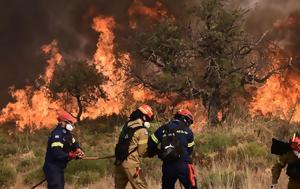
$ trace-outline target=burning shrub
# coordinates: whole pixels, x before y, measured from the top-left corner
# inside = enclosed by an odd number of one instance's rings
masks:
[[[106,94],[101,86],[107,79],[107,77],[100,73],[98,71],[95,65],[84,61],[75,61],[73,62],[66,62],[61,64],[57,66],[53,74],[53,78],[50,83],[49,87],[54,97],[59,97],[57,93],[65,94],[70,95],[75,98],[78,107],[77,120],[80,121],[81,116],[84,110],[88,104],[95,103],[100,97],[105,98]]]
[[[224,1],[218,0],[208,0],[204,1],[200,1],[190,6],[194,9],[185,12],[191,18],[184,20],[180,20],[162,21],[154,27],[152,26],[140,32],[137,39],[136,51],[137,56],[143,60],[131,65],[133,76],[137,78],[137,81],[152,89],[161,93],[167,93],[176,94],[175,102],[186,100],[196,100],[201,101],[208,112],[207,116],[209,125],[216,125],[224,120],[229,110],[230,103],[235,100],[234,96],[244,92],[244,85],[250,83],[262,82],[272,75],[273,71],[262,74],[258,73],[263,67],[259,61],[263,53],[257,53],[257,47],[260,42],[254,42],[246,33],[243,27],[244,17],[247,11],[245,10],[226,7]],[[267,65],[271,61],[262,61]]]

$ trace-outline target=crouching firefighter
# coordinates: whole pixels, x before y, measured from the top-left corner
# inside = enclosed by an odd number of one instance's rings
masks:
[[[300,135],[297,133],[295,133],[288,143],[283,142],[275,139],[272,139],[272,143],[271,152],[273,154],[279,155],[278,161],[276,162],[272,168],[272,184],[269,188],[275,189],[279,178],[281,173],[281,171],[287,164],[287,168],[286,173],[289,176],[288,189],[299,189],[300,187]]]
[[[79,144],[73,137],[71,133],[74,128],[74,124],[76,123],[76,119],[73,116],[66,112],[61,112],[57,119],[59,121],[56,127],[52,132],[48,140],[47,150],[46,154],[45,161],[43,168],[46,178],[48,185],[48,189],[64,189],[64,170],[70,160],[75,159],[84,158],[84,152],[80,148]]]
[[[144,178],[141,174],[141,167],[140,157],[146,156],[148,136],[147,128],[151,127],[150,126],[150,122],[154,119],[154,115],[153,111],[151,107],[147,105],[143,105],[139,107],[139,108],[132,112],[128,120],[123,127],[117,144],[116,143],[115,154],[116,159],[115,162],[115,189],[125,189],[129,181],[133,189],[146,189],[147,185]]]
[[[157,154],[159,158],[163,161],[162,170],[162,189],[174,189],[177,178],[181,182],[185,189],[197,189],[197,183],[194,168],[192,164],[191,154],[192,154],[194,144],[194,137],[192,131],[189,127],[193,122],[193,117],[190,111],[186,109],[180,109],[175,115],[173,119],[168,123],[162,126],[156,130],[154,134],[152,134],[148,144],[148,150],[149,156],[153,156]]]

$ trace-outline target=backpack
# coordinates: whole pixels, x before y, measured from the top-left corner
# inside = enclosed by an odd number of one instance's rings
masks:
[[[182,145],[177,137],[177,131],[183,128],[180,124],[176,128],[172,129],[167,126],[169,125],[166,125],[164,129],[164,132],[161,140],[159,156],[163,161],[167,161],[169,162],[178,160],[182,157],[183,153]]]
[[[136,131],[143,128],[147,128],[143,126],[134,127],[136,128],[129,127],[128,128],[127,123],[123,128],[119,137],[118,143],[116,144],[115,151],[115,165],[120,165],[123,161],[127,159],[127,157],[135,151],[137,150],[137,148],[136,146],[133,150],[129,152],[129,147],[133,136]]]

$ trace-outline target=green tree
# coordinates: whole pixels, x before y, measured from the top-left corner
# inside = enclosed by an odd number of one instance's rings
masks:
[[[107,77],[100,73],[99,73],[94,64],[90,64],[85,61],[67,61],[57,66],[54,72],[52,81],[50,82],[49,87],[50,91],[51,91],[54,98],[58,98],[58,93],[68,95],[70,95],[75,98],[78,106],[77,120],[80,121],[81,116],[84,111],[86,106],[94,102],[100,98],[106,98],[105,92],[101,86],[107,81]]]
[[[261,49],[263,37],[256,41],[247,34],[243,29],[243,25],[244,17],[247,11],[242,9],[231,10],[222,3],[227,1],[219,0],[198,0],[194,9],[187,11],[186,19],[176,20],[165,20],[150,28],[138,32],[136,36],[136,46],[135,55],[143,60],[137,61],[132,65],[132,72],[137,81],[159,92],[174,93],[178,94],[175,103],[181,100],[194,99],[202,100],[203,105],[206,107],[209,124],[214,125],[223,120],[218,119],[218,112],[222,112],[224,121],[231,101],[234,94],[242,91],[244,85],[250,82],[263,82],[279,69],[266,72],[260,72],[271,62],[265,60],[265,54]]]

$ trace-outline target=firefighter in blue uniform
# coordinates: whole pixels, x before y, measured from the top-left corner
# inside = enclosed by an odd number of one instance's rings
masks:
[[[70,160],[75,159],[79,159],[84,157],[84,152],[80,148],[79,144],[72,136],[71,132],[74,128],[74,124],[76,123],[76,119],[73,116],[66,112],[62,112],[57,118],[59,122],[56,128],[52,131],[50,136],[48,140],[47,152],[46,153],[45,162],[43,168],[48,184],[48,189],[64,189],[64,170]]]
[[[158,128],[151,136],[148,142],[148,154],[150,157],[157,154],[159,158],[163,160],[162,171],[162,189],[174,189],[177,178],[181,182],[186,189],[197,189],[194,168],[192,164],[191,154],[192,154],[194,144],[194,138],[193,133],[189,127],[193,122],[193,117],[190,111],[186,109],[180,109],[175,115],[173,119],[168,123]],[[179,156],[175,159],[169,158],[167,154],[172,154],[173,152],[169,150],[176,145],[169,144],[164,146],[163,138],[167,136],[173,134],[168,134],[170,130],[174,131],[174,135],[179,143],[177,148],[180,148]]]

